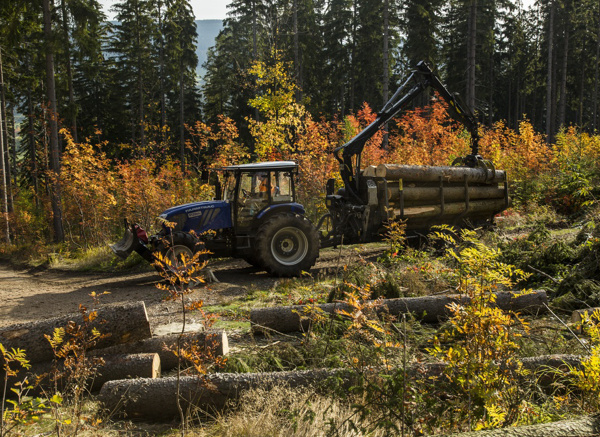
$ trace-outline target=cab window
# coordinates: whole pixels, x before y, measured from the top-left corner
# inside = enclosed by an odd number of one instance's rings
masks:
[[[292,194],[292,176],[290,172],[284,171],[275,171],[271,173],[271,185],[273,188],[273,203],[289,203],[294,201]]]

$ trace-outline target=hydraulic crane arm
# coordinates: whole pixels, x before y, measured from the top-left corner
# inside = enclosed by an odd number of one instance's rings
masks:
[[[472,149],[471,154],[462,159],[462,164],[471,167],[478,167],[483,160],[478,153],[478,122],[470,109],[462,106],[440,81],[425,62],[421,61],[402,86],[398,88],[390,100],[386,103],[373,122],[345,144],[335,149],[333,153],[342,166],[340,173],[346,188],[358,200],[358,175],[360,171],[360,158],[366,143],[382,126],[404,109],[417,97],[423,92],[429,88],[436,90],[443,99],[448,103],[450,115],[465,126],[470,131],[472,142]]]

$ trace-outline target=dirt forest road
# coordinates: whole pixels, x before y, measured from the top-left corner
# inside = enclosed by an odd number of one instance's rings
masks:
[[[0,327],[16,323],[38,320],[77,312],[80,304],[90,307],[93,303],[89,293],[109,293],[100,297],[101,304],[115,304],[139,301],[145,302],[152,325],[165,324],[179,320],[179,305],[171,301],[165,301],[165,292],[158,290],[155,285],[162,280],[154,271],[130,273],[86,273],[63,270],[40,268],[27,269],[0,263]],[[189,297],[193,299],[202,299],[207,304],[218,304],[234,297],[246,294],[250,288],[271,289],[279,279],[268,276],[265,272],[255,270],[243,261],[229,259],[216,261],[210,264],[214,274],[220,282],[197,287]],[[341,259],[338,259],[339,251],[331,249],[323,251],[315,267],[311,272],[314,275],[329,275],[341,264],[357,262],[359,257],[369,258],[381,253],[382,247],[363,248],[359,256],[356,247],[344,248]]]

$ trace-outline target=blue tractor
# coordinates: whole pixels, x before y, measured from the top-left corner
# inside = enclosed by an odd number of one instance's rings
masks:
[[[293,276],[309,270],[315,263],[319,253],[319,239],[315,226],[304,216],[305,208],[296,201],[295,180],[298,173],[298,165],[293,160],[228,166],[220,170],[220,176],[215,188],[215,200],[190,203],[170,208],[163,212],[159,217],[164,223],[160,232],[150,237],[138,224],[127,225],[123,239],[111,247],[116,254],[126,259],[134,250],[150,262],[155,261],[155,252],[160,252],[175,266],[185,256],[190,257],[199,250],[206,250],[212,257],[231,257],[242,258],[252,265],[276,276]]]

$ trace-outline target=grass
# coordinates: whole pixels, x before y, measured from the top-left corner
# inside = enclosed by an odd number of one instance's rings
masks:
[[[270,390],[257,389],[246,392],[237,404],[238,408],[227,414],[218,414],[213,422],[192,436],[204,437],[231,436],[261,437],[265,436],[308,437],[328,435],[328,430],[334,435],[342,437],[358,436],[349,419],[354,416],[350,403],[319,394],[311,388],[297,389],[286,387],[275,387]],[[376,437],[387,435],[382,432],[374,432],[369,436]]]
[[[340,269],[338,278],[321,274],[318,280],[311,278],[280,279],[269,289],[250,287],[247,294],[218,305],[206,305],[205,311],[220,315],[214,328],[235,331],[234,345],[224,372],[256,372],[352,366],[352,357],[362,352],[361,365],[378,366],[380,361],[368,354],[369,341],[344,336],[345,328],[337,325],[304,335],[254,337],[250,331],[249,312],[252,308],[327,301],[333,291],[343,291],[344,281],[370,288],[373,292],[386,297],[425,295],[453,288],[448,266],[434,250],[407,249],[385,259],[366,259],[353,251],[352,262]],[[214,416],[212,420],[192,428],[188,436],[255,436],[270,435],[301,436],[322,435],[329,429],[335,429],[339,436],[357,436],[346,419],[357,418],[350,402],[335,396],[325,396],[311,389],[294,389],[287,387],[277,387],[273,390],[253,390],[246,392],[232,410]],[[563,325],[550,316],[527,318],[531,328],[520,340],[518,356],[564,353],[581,353],[582,349],[577,340]],[[122,269],[152,269],[139,257],[134,256],[123,262],[114,257],[107,247],[73,253],[57,252],[50,260],[50,266],[83,271],[112,271]],[[408,345],[407,358],[409,363],[431,360],[428,354],[432,338],[450,327],[446,323],[439,326],[421,324],[409,319],[405,328],[399,320],[395,324],[395,340],[401,344],[405,336]],[[111,436],[115,435],[178,435],[179,431],[171,425],[150,425],[127,422],[108,423],[85,435]],[[533,261],[546,254],[541,247],[547,248],[555,241],[574,244],[576,232],[571,229],[547,229],[529,253]],[[514,219],[514,227],[504,220],[501,233],[511,236],[520,233],[528,234],[536,230],[538,221],[529,217]],[[537,420],[574,409],[572,403],[556,407],[547,397],[530,407],[540,409]],[[510,256],[516,260],[525,260],[520,245],[512,244]],[[389,362],[395,366],[402,366],[401,348],[396,348]],[[482,236],[487,244],[497,246],[501,238],[489,233]],[[37,425],[26,431],[41,434],[48,429]],[[414,403],[424,402],[415,394]],[[551,217],[554,224],[560,222],[559,217]],[[568,321],[568,313],[560,313],[563,319]],[[542,207],[540,214],[543,218],[547,212]],[[373,436],[386,434],[373,431]],[[351,400],[360,403],[359,397]],[[461,399],[451,399],[458,404]],[[436,421],[433,416],[426,420]]]
[[[154,269],[149,263],[134,251],[128,258],[124,260],[116,256],[108,246],[101,246],[78,250],[71,254],[55,254],[50,260],[50,267],[61,269],[83,272],[104,272],[127,271],[153,271]]]

